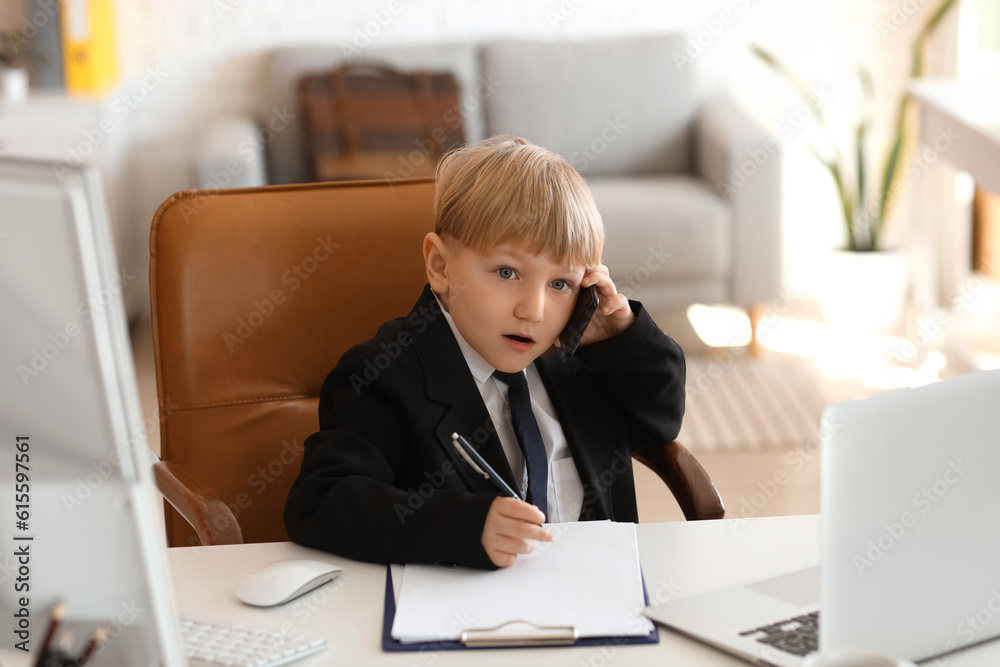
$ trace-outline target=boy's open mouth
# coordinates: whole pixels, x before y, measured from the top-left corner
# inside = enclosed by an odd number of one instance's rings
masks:
[[[515,334],[505,334],[504,337],[518,342],[527,343],[533,343],[534,341],[532,338]]]

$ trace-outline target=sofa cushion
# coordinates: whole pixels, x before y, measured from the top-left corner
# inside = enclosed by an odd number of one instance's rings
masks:
[[[656,322],[662,326],[667,326],[676,315],[676,311],[695,303],[706,304],[722,304],[732,302],[729,276],[718,276],[712,278],[690,279],[679,278],[665,283],[638,283],[619,289],[621,293],[630,299],[639,300]],[[612,278],[618,283],[617,275],[612,274]],[[664,330],[671,334],[671,329]]]
[[[296,116],[287,126],[276,132],[267,147],[270,181],[275,184],[296,183],[307,180],[306,162],[302,148],[301,115],[297,109],[296,84],[303,74],[324,72],[347,62],[378,62],[406,72],[417,70],[452,72],[460,84],[459,100],[467,141],[476,143],[483,138],[481,99],[487,95],[489,88],[480,81],[476,46],[471,44],[428,44],[367,48],[356,53],[347,47],[327,46],[285,48],[276,50],[270,54],[265,67],[265,84],[262,88],[258,112],[265,124],[274,111],[287,109]],[[400,178],[411,174],[400,173]]]
[[[691,68],[678,69],[673,58],[686,47],[685,37],[675,34],[582,42],[558,41],[500,41],[483,44],[482,74],[495,82],[495,90],[486,100],[486,136],[502,133],[517,134],[560,154],[584,175],[684,172],[688,170],[691,128],[699,107]]]
[[[606,235],[604,259],[619,290],[643,285],[728,275],[732,261],[732,211],[703,181],[687,176],[643,176],[630,178],[612,177],[597,177],[588,179],[588,184],[605,223]]]

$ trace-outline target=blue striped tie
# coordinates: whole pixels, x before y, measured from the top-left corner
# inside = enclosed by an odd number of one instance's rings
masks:
[[[526,378],[524,372],[510,373],[495,371],[493,377],[508,385],[508,399],[513,427],[526,464],[528,476],[528,487],[525,499],[528,503],[535,504],[547,517],[547,473],[548,464],[545,446],[536,420],[531,407],[529,392]]]

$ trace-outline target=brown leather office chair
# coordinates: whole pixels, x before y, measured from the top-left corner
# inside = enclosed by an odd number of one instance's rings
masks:
[[[281,516],[287,493],[300,468],[304,438],[318,429],[318,395],[325,376],[349,347],[373,336],[381,322],[407,313],[427,280],[420,250],[423,236],[433,228],[433,179],[405,181],[364,181],[176,193],[159,208],[152,222],[150,280],[157,389],[161,418],[161,461],[154,470],[158,486],[174,510],[167,508],[167,543],[176,546],[288,540]],[[674,442],[638,456],[667,482],[688,519],[722,518],[724,505],[705,471],[683,446]]]

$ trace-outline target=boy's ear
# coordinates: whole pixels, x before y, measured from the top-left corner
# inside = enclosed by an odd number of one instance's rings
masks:
[[[431,232],[424,237],[423,246],[423,252],[428,281],[432,289],[439,294],[447,294],[448,289],[447,270],[448,250],[443,240],[438,234]]]

